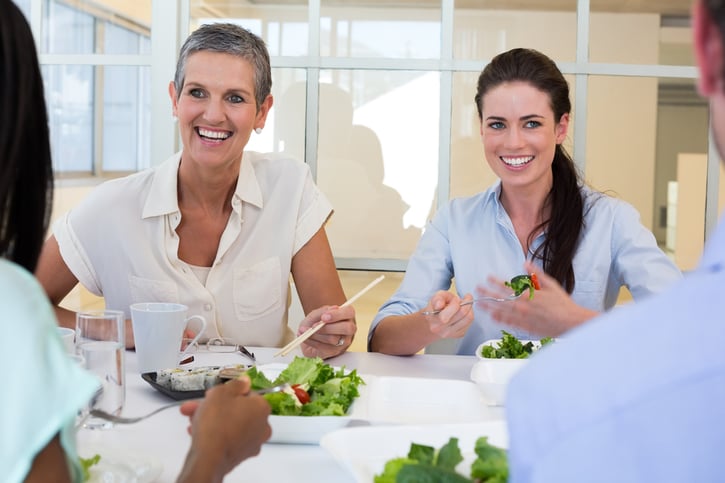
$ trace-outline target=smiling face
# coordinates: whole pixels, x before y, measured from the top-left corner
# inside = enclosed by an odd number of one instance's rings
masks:
[[[522,187],[539,186],[547,192],[552,184],[552,174],[551,167],[556,146],[565,140],[568,126],[568,114],[564,114],[560,120],[556,122],[550,103],[549,95],[526,82],[515,81],[503,83],[489,90],[482,98],[482,109],[481,134],[486,158],[493,171],[502,181],[504,187]]]
[[[179,94],[171,82],[169,88],[174,113],[178,119],[183,148],[182,160],[191,162],[201,167],[238,170],[238,164],[252,131],[256,128],[264,126],[267,114],[272,105],[272,97],[268,96],[258,110],[255,100],[255,83],[253,66],[247,61],[239,57],[224,53],[201,51],[189,56],[186,64],[184,84]]]

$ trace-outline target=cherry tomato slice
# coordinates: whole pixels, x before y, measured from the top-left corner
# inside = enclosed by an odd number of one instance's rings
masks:
[[[531,273],[530,276],[531,281],[535,290],[540,290],[541,287],[537,277],[535,273]]]
[[[309,402],[310,398],[309,393],[298,384],[295,384],[291,386],[297,398],[300,402],[300,403],[305,404]]]

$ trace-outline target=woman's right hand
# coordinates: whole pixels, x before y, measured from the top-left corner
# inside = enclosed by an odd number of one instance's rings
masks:
[[[467,293],[463,299],[449,291],[442,290],[435,293],[431,298],[428,304],[422,311],[435,311],[439,310],[440,312],[434,315],[424,315],[428,323],[430,332],[441,338],[462,338],[473,321],[474,315],[471,305],[460,306],[464,302],[471,302],[472,296]]]

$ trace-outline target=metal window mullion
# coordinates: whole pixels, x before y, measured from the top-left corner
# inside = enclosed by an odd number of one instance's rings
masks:
[[[317,181],[318,131],[319,99],[320,53],[320,26],[321,4],[320,0],[310,0],[308,6],[308,55],[309,61],[306,71],[306,107],[305,136],[305,161],[309,166],[313,179]]]
[[[93,104],[92,127],[93,146],[92,150],[93,154],[91,171],[94,176],[102,177],[104,172],[103,164],[104,104],[105,66],[99,65],[93,68]],[[94,52],[102,54],[105,35],[105,28],[102,21],[94,19],[95,29]]]
[[[316,181],[317,179],[318,134],[319,96],[319,82],[320,68],[309,68],[307,71],[306,107],[305,138],[305,161],[309,166],[313,177]]]
[[[151,54],[150,73],[151,120],[149,125],[151,136],[151,150],[149,162],[151,166],[160,164],[172,153],[177,151],[176,127],[172,119],[168,93],[168,83],[174,74],[176,58],[178,54],[180,33],[188,30],[188,14],[185,25],[181,14],[183,10],[181,3],[186,0],[157,0],[152,2]]]
[[[588,75],[584,74],[577,74],[575,77],[575,96],[574,119],[574,136],[572,156],[576,165],[584,176],[586,165],[587,124],[588,82]]]
[[[588,75],[580,73],[589,61],[590,8],[589,0],[577,0],[577,15],[575,85],[574,132],[574,139],[572,156],[581,173],[585,173],[586,163],[587,125],[587,113]]]
[[[438,165],[437,207],[441,207],[449,201],[450,195],[451,163],[450,155],[451,151],[452,83],[453,73],[451,69],[451,62],[453,55],[454,0],[441,0],[441,51],[437,69],[439,73],[439,134]]]
[[[42,51],[42,22],[43,4],[43,0],[31,0],[29,16],[29,22],[35,41],[36,50],[39,55]]]
[[[708,150],[707,166],[706,185],[705,221],[705,229],[704,238],[706,241],[714,231],[718,222],[719,214],[719,200],[720,168],[721,158],[714,140],[712,132],[712,117],[710,114],[709,123]]]

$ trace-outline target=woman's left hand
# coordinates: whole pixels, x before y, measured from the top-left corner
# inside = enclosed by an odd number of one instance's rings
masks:
[[[345,352],[351,344],[357,330],[355,319],[355,312],[352,306],[341,307],[337,306],[324,306],[310,312],[300,324],[297,334],[298,336],[321,322],[326,325],[302,344],[302,352],[307,357],[318,357],[325,359],[339,355]]]
[[[587,309],[576,304],[558,282],[532,263],[527,261],[524,267],[526,273],[534,273],[539,281],[540,289],[535,291],[531,300],[527,291],[514,301],[499,302],[491,301],[480,301],[477,305],[488,312],[493,319],[501,323],[544,337],[556,337],[596,316],[598,312]],[[478,296],[504,297],[510,295],[511,290],[504,285],[504,281],[491,276],[487,280],[489,287],[477,287]]]

